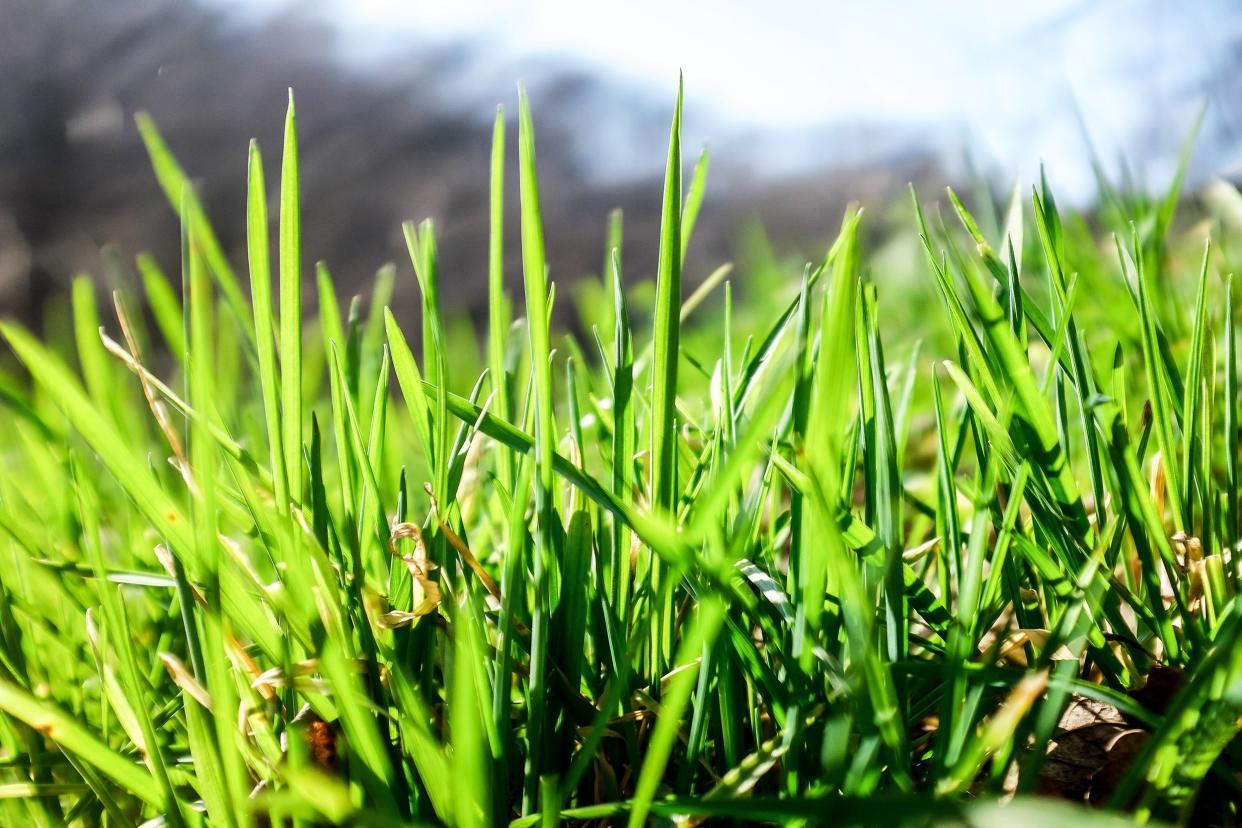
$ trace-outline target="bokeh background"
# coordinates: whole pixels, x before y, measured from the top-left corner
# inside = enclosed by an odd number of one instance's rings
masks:
[[[600,268],[607,215],[614,206],[625,210],[627,273],[654,272],[662,165],[678,70],[686,75],[686,168],[705,142],[713,149],[708,198],[691,251],[688,279],[701,278],[722,261],[776,253],[795,259],[816,255],[833,234],[847,202],[858,201],[877,211],[872,233],[881,231],[906,182],[1008,194],[1016,182],[1032,182],[1043,159],[1059,198],[1090,209],[1094,195],[1092,151],[1107,174],[1159,190],[1200,110],[1205,112],[1190,173],[1191,185],[1238,174],[1242,152],[1242,5],[1221,0],[1174,4],[1157,0],[915,3],[792,2],[776,4],[715,0],[708,15],[699,4],[667,0],[604,4],[549,0],[514,3],[350,0],[0,0],[0,312],[36,321],[77,272],[90,272],[103,284],[125,275],[138,251],[151,251],[171,272],[177,269],[178,227],[148,165],[132,116],[148,110],[199,187],[220,237],[235,260],[243,263],[245,158],[251,136],[266,150],[268,181],[274,191],[287,86],[296,91],[302,148],[305,261],[325,260],[346,291],[363,289],[384,262],[398,263],[397,310],[408,314],[417,294],[399,281],[408,270],[400,221],[433,217],[440,227],[443,298],[461,310],[478,313],[484,300],[489,129],[497,104],[515,114],[517,81],[527,84],[534,107],[552,276],[560,284]],[[519,279],[517,232],[509,236],[510,278]]]

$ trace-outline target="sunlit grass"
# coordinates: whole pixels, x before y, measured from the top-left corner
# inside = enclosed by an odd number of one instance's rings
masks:
[[[706,152],[683,188],[680,90],[673,115],[658,250],[621,262],[622,216],[611,216],[595,289],[575,291],[581,339],[554,323],[567,315],[547,264],[530,102],[520,93],[516,134],[520,215],[504,215],[507,121],[497,112],[492,163],[487,326],[468,355],[442,306],[434,224],[405,225],[413,275],[383,272],[370,298],[341,305],[326,266],[316,268],[318,319],[304,319],[296,123],[290,98],[280,172],[276,268],[261,152],[250,145],[246,220],[248,299],[185,175],[148,118],[138,120],[159,180],[184,226],[181,290],[146,256],[103,314],[89,280],[74,283],[70,341],[0,325],[19,362],[0,384],[0,823],[51,825],[556,824],[559,820],[891,824],[1103,821],[1101,814],[1030,795],[1083,799],[1048,782],[1049,747],[1067,725],[1066,708],[1091,702],[1127,720],[1137,752],[1092,770],[1091,804],[1140,819],[1237,821],[1242,669],[1238,583],[1237,374],[1230,260],[1238,193],[1226,187],[1194,233],[1173,232],[1182,174],[1159,200],[1101,184],[1102,208],[1089,217],[1059,210],[1045,181],[1001,212],[985,197],[971,214],[956,195],[903,208],[908,272],[890,275],[861,243],[868,218],[851,208],[822,260],[784,274],[687,261],[688,244],[708,185]],[[405,329],[385,306],[393,289],[421,296],[421,327]],[[523,296],[506,294],[505,232],[521,236]],[[933,287],[940,307],[900,308],[913,278]],[[1155,674],[1177,677],[1160,700],[1144,685]]]

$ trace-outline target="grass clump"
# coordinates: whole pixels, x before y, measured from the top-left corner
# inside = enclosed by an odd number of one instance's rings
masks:
[[[404,228],[422,305],[421,330],[405,330],[385,307],[394,276],[382,273],[368,309],[356,298],[343,315],[326,267],[318,270],[318,321],[303,320],[296,123],[290,100],[279,189],[277,269],[270,264],[268,198],[258,146],[249,152],[247,299],[185,175],[148,120],[139,121],[159,179],[184,226],[180,293],[148,257],[139,260],[145,302],[126,284],[113,294],[119,337],[104,327],[90,282],[74,284],[72,342],[43,342],[12,322],[0,329],[21,365],[3,379],[5,432],[0,444],[0,823],[57,825],[555,824],[560,821],[898,824],[1110,821],[1110,816],[1031,795],[1083,801],[1142,820],[1237,820],[1242,675],[1235,328],[1227,226],[1192,260],[1171,230],[1182,177],[1160,201],[1107,186],[1096,223],[1060,212],[1045,182],[1002,220],[985,198],[977,220],[950,191],[944,217],[912,199],[920,279],[935,286],[943,313],[911,329],[887,330],[885,305],[901,302],[902,281],[875,270],[860,245],[861,212],[850,210],[824,259],[736,308],[725,267],[682,301],[687,248],[707,182],[705,154],[683,189],[679,97],[671,131],[659,250],[632,268],[656,266],[655,286],[636,307],[619,254],[622,219],[611,218],[602,283],[578,302],[587,340],[555,332],[529,105],[521,95],[517,130],[524,313],[504,284],[506,118],[497,113],[493,158],[488,330],[482,374],[450,346],[432,223]],[[1093,726],[1108,736],[1085,771],[1079,745]]]

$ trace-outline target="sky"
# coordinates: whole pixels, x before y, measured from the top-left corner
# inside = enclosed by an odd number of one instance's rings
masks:
[[[349,29],[378,32],[387,29],[399,39],[402,29],[454,36],[479,36],[494,42],[501,53],[511,57],[558,55],[654,86],[668,86],[679,70],[685,70],[696,92],[734,118],[786,125],[813,125],[828,119],[855,116],[919,118],[937,117],[947,104],[955,109],[971,81],[972,62],[963,51],[942,48],[955,30],[974,40],[987,31],[1007,36],[1072,5],[1068,0],[1054,0],[1038,13],[1016,11],[1008,4],[963,4],[934,14],[908,3],[878,2],[862,4],[797,3],[787,17],[770,4],[720,0],[705,14],[703,4],[654,0],[632,0],[601,13],[599,4],[555,0],[518,5],[465,0],[416,6],[396,0],[364,0],[349,7],[331,3],[331,16]],[[917,80],[928,65],[938,77],[932,90],[922,89]]]
[[[1163,0],[1043,0],[1039,2],[809,2],[765,3],[717,0],[713,3],[645,0],[606,4],[563,0],[417,2],[413,0],[311,0],[298,6],[325,20],[340,33],[337,46],[346,62],[382,71],[385,61],[423,43],[467,42],[481,46],[477,76],[494,78],[533,64],[562,63],[650,92],[654,100],[672,100],[678,71],[684,71],[688,111],[700,113],[700,124],[727,136],[734,131],[767,136],[751,146],[758,162],[773,164],[776,172],[833,163],[834,145],[813,140],[828,127],[855,124],[880,125],[918,136],[950,156],[968,147],[980,165],[1030,177],[1042,159],[1052,159],[1071,196],[1092,189],[1080,119],[1107,163],[1121,155],[1139,163],[1157,183],[1169,175],[1178,144],[1206,102],[1209,131],[1232,132],[1237,95],[1225,85],[1234,72],[1222,59],[1230,46],[1242,40],[1242,15],[1226,0],[1174,4]],[[209,0],[244,17],[263,16],[284,0]],[[1200,161],[1200,173],[1234,171],[1242,157],[1229,150]]]

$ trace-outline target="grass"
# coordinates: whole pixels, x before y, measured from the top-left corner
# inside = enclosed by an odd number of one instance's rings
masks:
[[[1101,208],[1090,217],[1059,209],[1045,180],[1002,213],[991,196],[900,205],[879,249],[863,249],[869,219],[850,209],[823,259],[800,270],[761,259],[734,288],[723,266],[684,299],[684,275],[708,271],[686,254],[708,180],[705,152],[683,190],[680,90],[671,127],[659,246],[646,261],[621,262],[622,216],[609,217],[603,272],[569,296],[587,337],[563,334],[547,265],[530,102],[518,95],[517,144],[524,305],[504,287],[506,117],[497,111],[492,164],[487,330],[466,336],[441,306],[434,224],[404,227],[415,278],[396,287],[422,296],[421,329],[405,329],[387,309],[392,271],[342,313],[327,267],[317,268],[318,319],[304,319],[296,123],[290,98],[281,167],[275,297],[262,155],[250,145],[246,298],[183,171],[147,118],[138,119],[157,175],[184,227],[181,290],[146,256],[103,314],[90,281],[74,282],[69,336],[0,324],[17,361],[0,379],[5,425],[0,444],[0,823],[16,825],[554,825],[562,821],[893,825],[1145,821],[1236,823],[1241,816],[1242,606],[1239,602],[1238,387],[1232,278],[1242,197],[1218,186],[1194,227],[1174,221],[1183,174],[1157,200],[1100,178]],[[1066,713],[1089,703],[1116,715],[1134,750],[1100,749],[1088,810],[1047,772],[1073,731]]]

